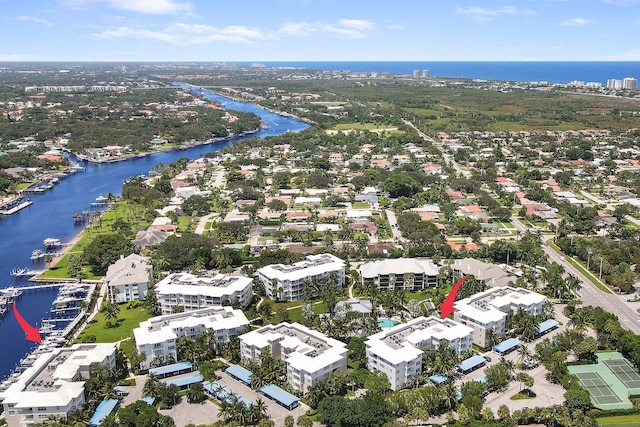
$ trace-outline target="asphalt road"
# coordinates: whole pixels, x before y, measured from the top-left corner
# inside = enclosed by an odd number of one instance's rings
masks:
[[[578,270],[565,259],[549,246],[544,245],[543,249],[551,261],[559,264],[563,266],[566,272],[576,276],[582,283],[582,287],[579,292],[580,298],[584,305],[589,305],[601,308],[608,312],[615,314],[619,319],[622,326],[636,334],[640,334],[640,318],[633,307],[633,303],[626,302],[628,295],[607,294],[599,289]]]

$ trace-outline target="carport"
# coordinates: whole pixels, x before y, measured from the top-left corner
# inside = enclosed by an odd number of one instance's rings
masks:
[[[173,379],[166,381],[165,383],[167,386],[172,385],[176,385],[181,390],[188,388],[195,383],[202,382],[203,378],[200,373],[196,373],[191,376]]]
[[[156,368],[149,369],[149,374],[161,378],[165,378],[169,376],[173,376],[191,372],[193,369],[192,363],[187,361],[177,363]]]
[[[232,377],[242,382],[247,385],[251,385],[251,378],[252,372],[238,365],[231,365],[224,371]]]
[[[506,354],[510,352],[520,345],[520,341],[516,338],[510,338],[500,343],[493,346],[493,350],[497,352],[498,354],[502,355]]]
[[[96,427],[100,425],[105,418],[111,414],[118,404],[120,400],[114,399],[108,399],[102,401],[98,406],[96,410],[90,420],[89,425],[92,427]]]
[[[483,356],[475,355],[461,362],[458,367],[459,371],[466,374],[478,368],[486,363],[486,360]]]
[[[543,335],[552,330],[558,327],[559,323],[555,320],[553,319],[549,319],[544,321],[539,324],[538,332],[535,333],[536,337]]]
[[[282,406],[290,410],[291,410],[299,405],[299,398],[273,384],[262,386],[259,391],[272,400],[276,401],[278,403]]]

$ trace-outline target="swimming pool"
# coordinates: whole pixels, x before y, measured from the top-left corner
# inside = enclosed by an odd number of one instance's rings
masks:
[[[378,322],[379,327],[383,329],[391,328],[391,327],[395,326],[398,322],[395,321],[390,319],[380,319]]]

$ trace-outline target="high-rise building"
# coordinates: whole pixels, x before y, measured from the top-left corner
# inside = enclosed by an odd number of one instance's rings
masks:
[[[418,78],[420,74],[420,70],[413,70],[412,77],[414,78]]]
[[[428,69],[424,69],[422,72],[421,77],[424,78],[428,78],[429,76],[429,71]]]
[[[607,82],[607,88],[610,89],[622,89],[623,81],[618,79],[608,79]]]
[[[623,79],[622,84],[622,88],[628,90],[636,90],[637,88],[637,79],[629,77]]]

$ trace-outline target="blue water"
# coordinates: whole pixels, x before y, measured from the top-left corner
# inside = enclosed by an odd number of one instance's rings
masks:
[[[391,328],[391,327],[395,326],[398,322],[395,321],[390,319],[382,319],[378,321],[378,326],[383,329]]]
[[[414,70],[421,70],[428,69],[430,77],[460,77],[493,80],[502,80],[524,82],[533,82],[546,81],[550,83],[568,83],[574,80],[588,82],[598,82],[604,85],[609,78],[622,79],[626,77],[634,77],[640,80],[640,62],[493,62],[489,61],[481,62],[415,61],[383,62],[365,61],[361,62],[263,62],[270,67],[290,67],[320,70],[347,70],[359,72],[372,72],[411,75]],[[250,65],[250,63],[236,63],[244,65]]]
[[[198,146],[188,149],[153,154],[149,156],[114,163],[102,164],[83,163],[87,171],[70,175],[60,180],[54,188],[44,193],[30,195],[34,203],[27,208],[0,221],[0,288],[25,284],[25,279],[11,277],[10,272],[13,268],[29,266],[34,269],[43,269],[45,264],[31,264],[30,255],[34,249],[42,249],[42,240],[48,237],[58,238],[63,242],[69,241],[79,234],[85,226],[74,223],[72,215],[88,209],[97,197],[109,193],[120,195],[123,181],[133,176],[146,174],[158,163],[168,164],[184,157],[194,159],[243,139],[272,136],[284,133],[288,130],[294,132],[304,130],[308,125],[296,120],[271,113],[253,104],[234,101],[205,91],[205,95],[211,99],[224,103],[226,108],[257,113],[270,127],[253,134],[234,138],[215,144]],[[10,373],[22,357],[36,346],[24,340],[24,335],[11,311],[0,321],[0,343],[5,344],[0,352],[0,378]],[[49,310],[57,292],[53,290],[45,291],[24,291],[17,303],[17,307],[23,317],[33,325],[49,317]]]

